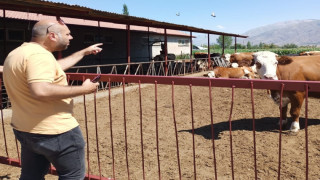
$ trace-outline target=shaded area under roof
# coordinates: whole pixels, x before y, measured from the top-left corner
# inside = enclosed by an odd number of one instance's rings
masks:
[[[157,21],[144,18],[137,17],[124,15],[91,9],[89,8],[73,5],[69,5],[61,3],[57,3],[45,1],[35,0],[0,0],[0,9],[28,12],[46,14],[44,15],[60,16],[76,18],[99,21],[111,22],[116,23],[132,25],[169,29],[202,33],[230,36],[236,37],[247,38],[247,36],[237,34],[227,33],[222,32],[203,29],[190,26],[181,25],[170,23]]]

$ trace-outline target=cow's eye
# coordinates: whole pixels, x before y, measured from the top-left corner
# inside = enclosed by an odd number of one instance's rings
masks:
[[[278,63],[278,61],[276,61],[275,64],[276,66]]]
[[[259,69],[261,68],[261,63],[257,62],[256,63],[256,68]]]

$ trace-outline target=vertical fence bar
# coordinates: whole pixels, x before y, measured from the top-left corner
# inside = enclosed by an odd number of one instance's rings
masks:
[[[143,117],[142,113],[143,115],[142,110],[142,101],[141,86],[141,80],[139,80],[139,99],[140,115],[140,126],[141,142],[141,150],[142,162],[143,178],[144,180],[146,179],[145,176],[145,172],[144,157],[144,150],[143,135],[143,118],[141,117]]]
[[[235,85],[233,85],[232,88],[232,96],[231,105],[229,119],[229,128],[230,142],[230,146],[231,162],[232,178],[234,180],[234,169],[233,156],[233,152],[232,137],[232,123],[231,121],[233,108],[234,100],[234,93]]]
[[[109,88],[108,90],[109,94],[109,107],[110,123],[110,134],[111,142],[112,158],[112,168],[113,178],[116,179],[115,172],[115,167],[114,152],[113,134],[112,121],[112,110],[111,106],[112,108],[111,103],[111,80],[110,77],[108,82]]]
[[[213,112],[212,108],[213,110],[212,101],[212,84],[210,80],[209,81],[209,92],[210,110],[211,126],[211,130],[212,144],[213,162],[214,166],[215,180],[217,180],[217,170],[216,161],[215,144],[215,139],[214,141],[215,137],[214,133],[213,118]]]
[[[308,180],[308,168],[309,170],[308,161],[309,163],[308,158],[308,93],[309,95],[308,90],[308,86],[306,83],[305,88],[305,140],[306,144],[305,142],[306,156],[306,180]]]
[[[130,179],[129,165],[128,156],[128,150],[127,135],[127,127],[126,123],[127,125],[126,118],[126,106],[125,91],[125,79],[123,76],[122,80],[123,94],[123,112],[124,122],[125,138],[125,147],[126,159],[126,163],[127,169],[128,179]]]
[[[175,108],[175,103],[174,99],[175,101],[174,94],[174,81],[172,81],[172,106],[173,118],[175,130],[176,140],[177,157],[178,166],[179,174],[179,179],[181,180],[182,178],[181,171],[180,158],[179,147],[178,134],[176,121]]]
[[[95,125],[96,141],[97,154],[97,158],[98,164],[99,172],[100,180],[102,176],[101,175],[101,169],[100,160],[99,141],[98,127],[97,116],[97,108],[96,103],[97,105],[96,98],[96,92],[94,92],[94,110],[95,116],[94,114],[95,118]]]
[[[21,166],[21,161],[19,149],[18,141],[15,137],[15,141],[17,156],[18,156],[19,166]]]
[[[283,97],[284,85],[282,82],[281,86],[280,97],[280,120],[279,127],[280,125],[279,130],[279,147],[278,162],[279,160],[278,167],[278,180],[280,180],[281,170],[281,154],[282,150],[281,152],[282,142],[282,125],[283,119],[282,121],[283,116],[282,106],[283,102],[282,101]]]
[[[157,81],[155,81],[155,110],[156,118],[155,116],[156,124],[156,138],[157,154],[158,170],[158,172],[159,180],[161,180],[161,174],[160,161],[159,146],[159,138],[158,123],[158,111],[157,96]]]
[[[256,180],[258,179],[257,174],[257,166],[256,149],[256,133],[255,116],[254,100],[253,89],[253,82],[250,83],[251,87],[251,96],[252,112],[252,119],[253,117],[252,122],[253,135],[254,151],[254,168],[255,178]]]
[[[196,179],[196,173],[197,175],[196,171],[197,173],[196,168],[196,161],[195,157],[196,159],[195,155],[196,157],[195,152],[195,139],[194,134],[195,136],[194,125],[194,120],[193,107],[193,103],[192,88],[192,84],[189,84],[190,92],[190,96],[191,112],[192,128],[192,134],[193,150],[193,156],[194,172],[194,179]]]
[[[1,101],[1,108],[0,106],[1,110],[1,115],[2,127],[4,140],[5,150],[7,156],[10,161],[10,159],[8,151],[7,141],[6,136],[4,122],[3,113],[2,98],[2,93],[0,93]],[[2,77],[0,80],[0,92],[2,92]]]
[[[83,95],[83,101],[84,109],[85,125],[86,134],[87,148],[87,159],[88,173],[88,177],[90,180],[90,155],[89,151],[90,153],[89,147],[90,143],[89,145],[89,139],[88,124],[87,112],[86,107],[86,95]],[[84,76],[83,78],[83,82],[85,80]]]

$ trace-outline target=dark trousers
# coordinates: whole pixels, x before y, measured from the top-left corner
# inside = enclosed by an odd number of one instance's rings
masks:
[[[14,134],[21,144],[21,175],[20,180],[44,180],[44,176],[47,175],[51,162],[57,171],[59,176],[59,180],[83,180],[85,176],[85,149],[84,151],[85,143],[79,126],[69,131],[61,134],[55,135],[49,135],[35,134],[18,131],[14,129]]]

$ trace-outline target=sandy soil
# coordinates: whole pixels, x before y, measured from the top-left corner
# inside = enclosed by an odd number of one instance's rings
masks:
[[[255,179],[253,132],[252,123],[252,110],[250,90],[246,89],[235,89],[234,101],[231,120],[232,129],[230,137],[229,122],[232,89],[223,88],[213,88],[211,93],[213,106],[213,122],[214,132],[212,137],[211,128],[211,120],[209,98],[209,89],[205,87],[192,87],[192,105],[190,99],[190,88],[186,86],[174,86],[174,112],[172,106],[172,86],[158,85],[156,89],[154,85],[148,85],[141,89],[142,129],[145,178],[150,179],[159,179],[158,169],[161,169],[161,179],[179,179],[179,174],[174,121],[173,114],[175,113],[179,146],[179,158],[181,166],[181,173],[182,179],[195,179],[194,173],[196,169],[196,179],[215,179],[215,168],[217,171],[218,179],[232,179],[232,170],[236,179]],[[81,102],[75,106],[75,114],[85,135],[88,129],[89,136],[85,136],[89,145],[90,173],[99,175],[98,159],[99,155],[102,177],[113,177],[110,121],[112,118],[112,127],[115,179],[128,179],[128,173],[131,179],[143,179],[142,157],[141,148],[139,89],[135,88],[125,93],[125,105],[123,101],[124,97],[121,93],[116,93],[111,96],[111,110],[109,106],[109,99],[107,91],[99,93],[100,98],[96,101],[97,121],[97,126],[93,125],[95,121],[94,110],[94,101],[87,95],[86,100],[86,107]],[[254,90],[254,98],[256,133],[256,162],[258,179],[277,179],[278,175],[279,149],[279,133],[277,124],[279,117],[278,108],[268,96],[265,90]],[[305,112],[302,108],[300,122],[301,130],[296,134],[291,134],[286,131],[282,132],[281,164],[280,179],[306,179],[305,122]],[[309,99],[308,126],[308,152],[309,162],[308,167],[309,179],[320,179],[319,171],[320,167],[320,122],[319,99]],[[20,169],[6,165],[0,165],[0,179],[18,179]],[[9,124],[9,120],[5,118],[5,126],[9,142],[10,157],[16,157],[14,142]],[[0,156],[5,156],[2,131],[0,133]],[[216,166],[215,167],[212,144],[214,139]],[[86,129],[84,109],[86,109],[88,125]],[[56,176],[48,175],[46,179],[57,179]],[[232,148],[233,156],[231,157],[230,139],[232,139]],[[98,141],[95,132],[96,127],[98,131]],[[121,92],[121,87],[118,91],[114,88],[113,92]],[[128,169],[126,161],[126,151],[128,159]],[[157,102],[154,98],[157,89]],[[195,151],[193,151],[193,137],[194,139]],[[157,135],[159,150],[157,152]],[[194,126],[194,137],[192,131],[192,126]],[[195,165],[193,158],[195,152]],[[123,133],[126,128],[127,134]],[[96,153],[98,148],[100,153]],[[159,162],[157,154],[159,152]]]

